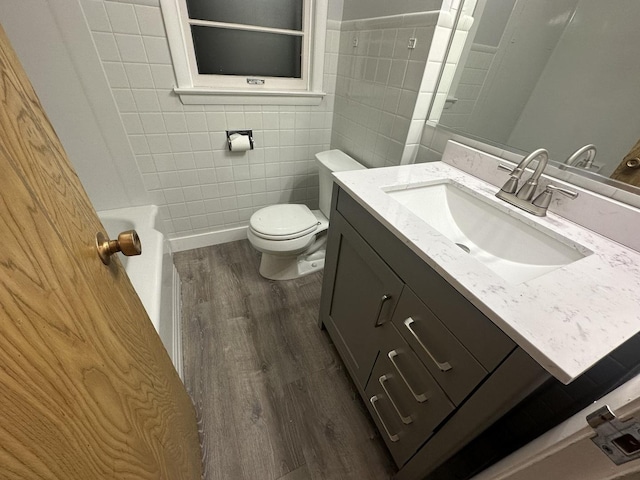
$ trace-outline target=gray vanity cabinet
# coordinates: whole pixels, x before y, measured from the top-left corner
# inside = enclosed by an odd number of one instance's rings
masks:
[[[478,429],[488,425],[511,405],[511,400],[502,402],[494,413],[479,412],[472,399],[481,391],[497,396],[496,387],[487,380],[514,350],[515,344],[440,276],[345,192],[336,187],[334,191],[321,303],[320,324],[326,327],[397,465],[405,470],[412,467],[413,459],[426,453],[432,443],[444,452],[453,452],[470,440]],[[419,465],[441,462],[445,454],[438,451],[426,461],[420,460]],[[466,418],[462,427],[454,420],[462,416]]]
[[[341,216],[337,216],[331,223],[337,233],[330,238],[330,249],[335,252],[337,261],[333,263],[331,270],[332,278],[332,302],[326,305],[325,315],[328,319],[327,324],[332,336],[340,338],[338,348],[353,378],[360,388],[364,389],[379,351],[379,345],[383,336],[381,326],[390,321],[391,315],[399,298],[403,283],[389,267]]]
[[[593,402],[639,372],[640,334],[621,346],[568,386],[557,381],[425,261],[346,192],[334,185],[319,322],[327,329],[399,469],[393,480],[437,480],[454,478],[467,479]]]

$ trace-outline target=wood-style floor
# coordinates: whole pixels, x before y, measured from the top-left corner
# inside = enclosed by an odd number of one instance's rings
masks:
[[[205,480],[301,480],[334,479],[347,480],[388,479],[394,472],[393,464],[341,361],[326,332],[317,327],[322,274],[318,273],[293,281],[275,282],[264,279],[258,273],[259,256],[246,240],[175,254],[175,263],[182,281],[183,348],[185,383],[196,407],[203,445]]]

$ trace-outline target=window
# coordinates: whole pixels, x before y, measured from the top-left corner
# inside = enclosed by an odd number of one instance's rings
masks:
[[[184,103],[261,103],[318,104],[324,95],[321,91],[326,21],[327,0],[161,0],[161,4],[178,84],[176,90]],[[204,97],[217,94],[215,99]]]

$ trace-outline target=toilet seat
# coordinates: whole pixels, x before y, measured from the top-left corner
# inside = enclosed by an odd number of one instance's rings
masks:
[[[267,240],[284,241],[306,236],[316,231],[320,222],[318,219],[306,205],[296,204],[280,204],[266,207],[261,209],[252,215],[249,222],[249,226],[253,234],[258,237]]]

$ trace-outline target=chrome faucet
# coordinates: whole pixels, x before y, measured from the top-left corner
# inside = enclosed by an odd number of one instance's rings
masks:
[[[528,201],[532,199],[538,184],[538,181],[544,170],[548,162],[548,150],[540,148],[532,152],[523,159],[511,172],[510,178],[504,185],[498,193],[503,193],[507,195],[515,195],[520,200]],[[518,191],[518,184],[526,167],[534,160],[539,157],[540,158],[533,174]],[[506,199],[499,196],[499,198]]]
[[[554,191],[558,191],[563,194],[571,198],[576,198],[578,193],[551,185],[546,188],[544,192],[537,197],[532,201],[538,185],[538,181],[547,165],[548,161],[548,151],[545,149],[537,149],[525,157],[513,170],[500,164],[498,168],[509,171],[510,177],[497,194],[496,197],[537,216],[545,216],[548,207],[551,201],[551,197]],[[524,171],[531,162],[538,158],[538,163],[534,172],[528,180],[518,190],[518,184]]]
[[[577,150],[570,156],[565,160],[564,165],[573,166],[586,169],[592,169],[594,160],[597,153],[597,148],[593,144],[589,144],[582,147]]]

